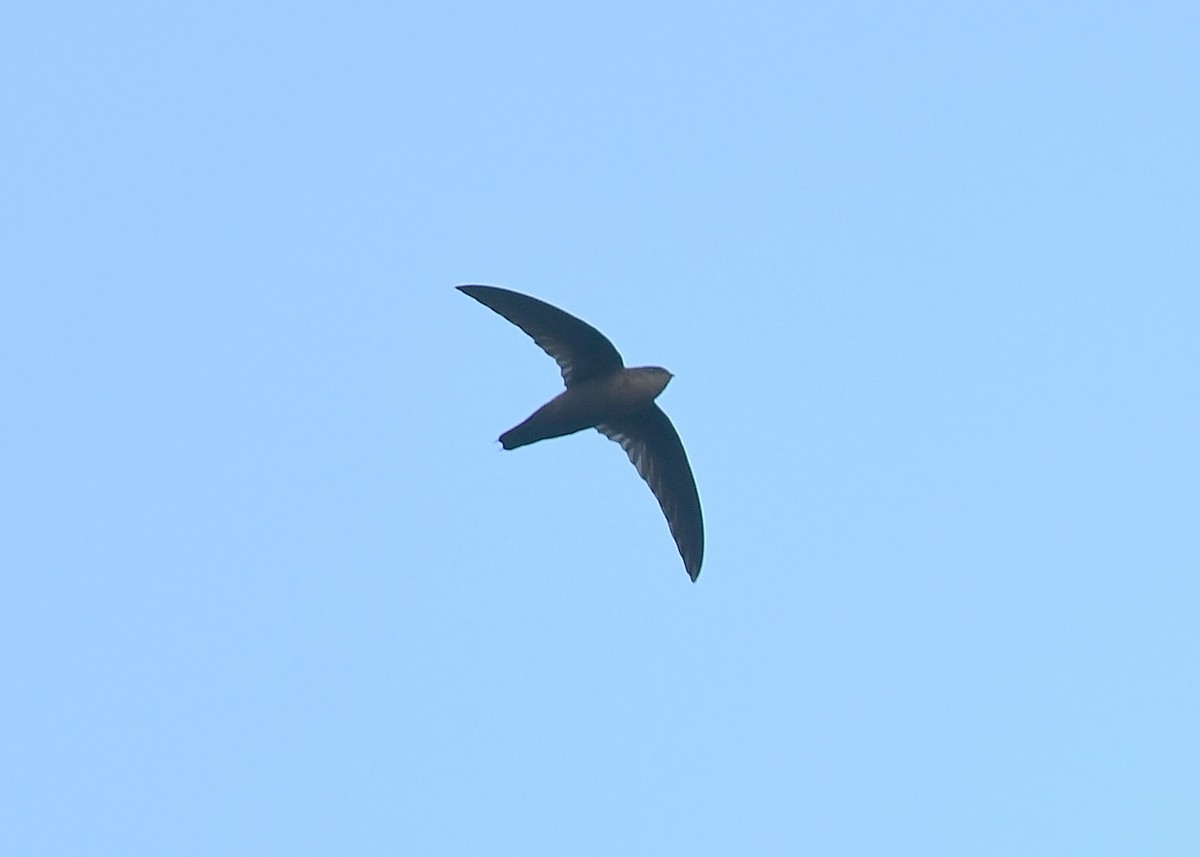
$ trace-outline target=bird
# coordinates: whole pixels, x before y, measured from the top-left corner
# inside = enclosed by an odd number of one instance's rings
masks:
[[[508,289],[486,285],[460,285],[456,288],[517,326],[558,363],[566,389],[519,424],[503,433],[498,439],[505,451],[592,428],[621,446],[658,501],[689,576],[694,583],[700,572],[704,549],[703,517],[695,480],[682,442],[670,419],[655,402],[674,375],[659,366],[627,368],[615,346],[599,330],[549,303]]]

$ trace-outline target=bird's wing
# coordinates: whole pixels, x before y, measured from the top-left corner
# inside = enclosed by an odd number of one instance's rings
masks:
[[[581,320],[545,302],[510,290],[485,285],[459,285],[458,289],[499,314],[520,328],[559,364],[564,382],[568,386],[613,372],[624,367],[622,358],[611,342],[597,330]]]
[[[694,479],[682,442],[667,415],[654,403],[649,407],[621,419],[611,420],[597,426],[597,430],[622,446],[639,473],[647,483],[661,506],[689,576],[695,581],[700,571],[704,548],[703,522],[700,503]]]

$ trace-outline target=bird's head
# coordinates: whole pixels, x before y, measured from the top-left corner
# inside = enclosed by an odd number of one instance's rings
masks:
[[[656,397],[662,392],[673,377],[672,373],[662,367],[651,366],[647,367],[640,367],[630,370],[639,376],[639,386],[652,392],[652,396]]]

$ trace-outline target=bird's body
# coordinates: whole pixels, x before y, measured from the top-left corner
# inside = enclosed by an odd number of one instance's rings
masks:
[[[626,417],[650,405],[671,380],[671,374],[660,367],[625,368],[609,375],[587,380],[570,387],[543,406],[522,423],[499,436],[504,449],[509,450],[542,440],[566,435],[597,426],[613,418]]]
[[[503,288],[470,284],[457,288],[521,328],[559,364],[567,389],[533,413],[530,417],[499,437],[504,449],[512,449],[593,427],[621,445],[658,500],[692,581],[698,577],[703,556],[704,540],[702,513],[694,480],[682,443],[669,419],[654,402],[674,376],[662,367],[626,368],[613,344],[593,327],[545,302]]]

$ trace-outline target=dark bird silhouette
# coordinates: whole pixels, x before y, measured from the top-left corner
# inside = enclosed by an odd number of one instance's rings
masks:
[[[457,288],[519,327],[558,363],[567,389],[498,439],[506,450],[592,428],[620,444],[659,502],[690,578],[695,582],[700,572],[704,547],[703,519],[695,482],[682,442],[667,415],[653,402],[674,376],[662,367],[626,368],[618,351],[604,335],[581,320],[543,301],[505,289],[482,285],[462,285]]]

